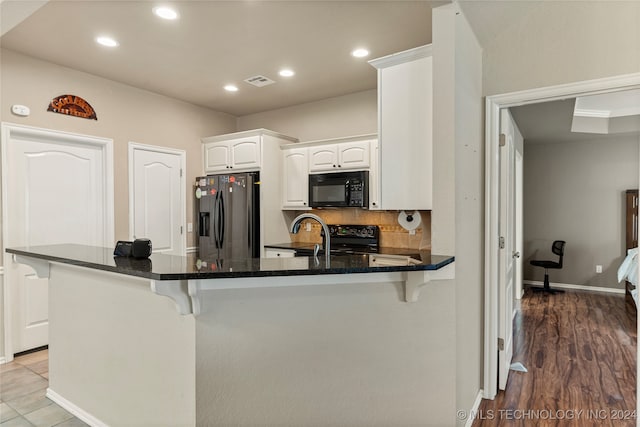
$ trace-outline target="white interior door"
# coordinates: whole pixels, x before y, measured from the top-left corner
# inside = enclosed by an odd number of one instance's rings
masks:
[[[513,324],[512,320],[513,310],[514,288],[516,268],[515,258],[519,256],[516,250],[515,240],[516,236],[515,229],[515,205],[516,201],[515,194],[515,131],[509,111],[504,109],[501,115],[501,146],[499,152],[499,228],[500,238],[498,279],[499,307],[499,319],[498,338],[499,342],[498,367],[498,388],[504,390],[507,382],[513,351]]]
[[[521,255],[524,250],[523,224],[524,219],[523,214],[523,149],[518,149],[516,144],[515,159],[515,236],[516,252],[518,256],[514,258],[515,266],[515,299],[520,300],[523,295],[523,261]],[[516,126],[516,139],[522,138]]]
[[[15,247],[69,243],[96,246],[111,246],[113,242],[113,192],[111,140],[14,125],[2,124],[3,163],[2,167],[4,203],[3,214],[4,223],[3,234],[5,247]],[[10,347],[6,355],[10,358],[15,353],[48,344],[48,280],[38,278],[30,267],[15,263],[10,256],[5,255],[5,303],[10,300],[13,305],[5,308],[12,313],[10,318],[12,339],[7,341]]]
[[[184,167],[186,155],[184,151],[163,148],[130,143],[129,147],[130,181],[130,233],[132,238],[147,238],[151,240],[154,254],[159,252],[176,255],[184,255],[186,246],[185,229],[186,208]]]

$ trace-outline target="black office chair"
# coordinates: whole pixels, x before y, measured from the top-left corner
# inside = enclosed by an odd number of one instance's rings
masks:
[[[552,245],[552,251],[554,254],[559,256],[558,261],[544,260],[531,260],[530,264],[537,267],[541,267],[545,269],[544,282],[544,287],[532,287],[532,291],[538,291],[552,293],[552,294],[565,292],[563,290],[553,289],[549,287],[549,280],[548,269],[561,269],[563,266],[564,249],[566,242],[561,240],[555,240]]]

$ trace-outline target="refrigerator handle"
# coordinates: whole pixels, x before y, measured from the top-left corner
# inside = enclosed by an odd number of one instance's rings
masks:
[[[216,193],[214,200],[213,207],[214,222],[213,227],[213,235],[216,249],[220,248],[217,229],[218,227],[219,220],[219,216],[218,201],[219,195]]]
[[[251,215],[253,211],[253,206],[252,201],[250,196],[251,192],[247,192],[247,230],[249,230],[249,233],[247,233],[247,248],[249,248],[249,253],[251,254],[252,253],[251,248],[252,247],[251,242],[251,238],[253,235],[253,221],[251,221]]]
[[[223,194],[221,192],[220,197],[220,212],[219,233],[219,239],[220,247],[222,248],[224,244],[224,240],[225,220],[225,207]]]
[[[200,212],[199,215],[199,236],[202,237],[208,237],[210,232],[210,213],[208,212]]]

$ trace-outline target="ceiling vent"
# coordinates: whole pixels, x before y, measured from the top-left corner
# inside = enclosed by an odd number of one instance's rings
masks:
[[[251,77],[244,80],[245,82],[255,86],[257,87],[261,87],[269,85],[274,83],[276,82],[262,75],[257,75],[252,77]]]

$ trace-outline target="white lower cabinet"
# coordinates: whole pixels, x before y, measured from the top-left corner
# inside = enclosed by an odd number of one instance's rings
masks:
[[[265,248],[265,257],[268,258],[279,258],[277,257],[286,258],[291,258],[295,257],[295,255],[296,251],[294,250],[280,249],[270,248]]]

